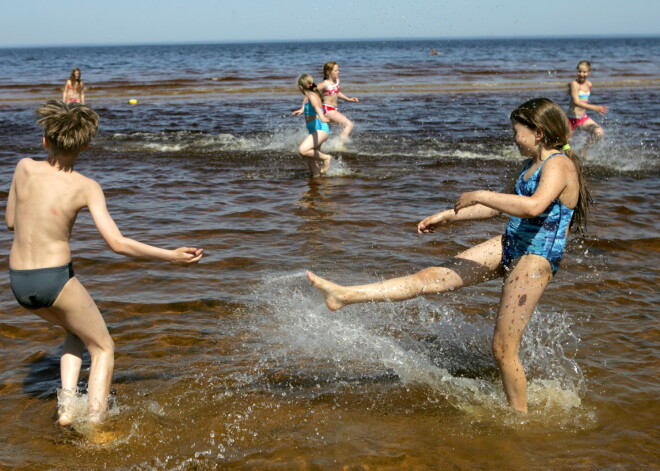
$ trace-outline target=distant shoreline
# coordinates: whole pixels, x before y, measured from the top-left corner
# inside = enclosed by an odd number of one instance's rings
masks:
[[[0,45],[0,50],[22,49],[73,48],[110,47],[150,47],[159,46],[163,47],[186,46],[243,45],[302,43],[313,43],[317,44],[332,43],[348,43],[352,42],[361,43],[402,42],[425,41],[432,42],[487,41],[554,40],[565,40],[634,39],[660,39],[660,34],[634,35],[622,34],[618,35],[594,35],[520,36],[476,36],[454,37],[430,37],[408,38],[352,38],[330,39],[291,39],[249,40],[205,41],[175,42],[115,43],[94,43],[76,44],[72,43],[52,44],[46,44]]]

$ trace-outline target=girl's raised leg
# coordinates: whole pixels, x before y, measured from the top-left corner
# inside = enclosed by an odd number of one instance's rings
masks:
[[[354,127],[354,123],[340,112],[335,110],[327,112],[325,116],[334,123],[341,125],[343,129],[340,135],[340,141],[343,146],[346,143],[350,134],[351,134]]]
[[[337,310],[349,304],[378,301],[397,301],[409,299],[422,295],[439,293],[484,282],[502,276],[501,265],[502,251],[501,236],[498,236],[463,252],[442,266],[427,268],[415,274],[365,285],[353,286],[342,286],[317,276],[308,271],[307,275],[313,285],[324,295],[327,306],[330,310]]]
[[[602,139],[604,135],[604,131],[600,125],[590,118],[577,128],[589,133],[589,136],[584,146],[579,150],[580,154],[586,155],[590,148]]]

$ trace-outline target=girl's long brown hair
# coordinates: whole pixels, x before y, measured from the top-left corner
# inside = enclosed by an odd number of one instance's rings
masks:
[[[69,82],[70,80],[72,86],[73,86],[78,90],[82,88],[82,82],[81,78],[82,76],[79,68],[74,68],[71,73],[69,78]],[[80,74],[78,78],[75,77],[75,74],[76,70]]]
[[[579,196],[570,226],[577,233],[584,234],[586,231],[589,206],[594,204],[586,185],[578,155],[570,149],[563,149],[567,145],[571,134],[568,119],[562,109],[552,100],[545,98],[535,98],[522,104],[511,113],[510,118],[533,130],[539,130],[543,135],[542,143],[547,148],[553,148],[569,157],[574,164],[577,174],[579,186]]]

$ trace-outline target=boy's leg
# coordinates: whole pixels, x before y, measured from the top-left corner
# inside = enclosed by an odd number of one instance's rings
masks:
[[[84,348],[84,344],[80,338],[71,332],[67,332],[67,336],[63,348],[60,364],[60,371],[61,375],[62,389],[67,390],[75,391],[78,383],[80,371],[82,364],[82,359]]]
[[[89,413],[96,419],[100,418],[106,410],[114,364],[114,344],[102,316],[90,295],[76,277],[69,280],[49,310],[58,317],[58,323],[82,341],[89,351],[91,356],[91,365],[88,386]],[[70,366],[76,364],[74,359],[67,357],[66,361],[71,360]],[[75,349],[75,342],[72,340],[71,346]]]
[[[325,298],[328,309],[337,310],[349,304],[376,301],[397,301],[409,299],[422,295],[439,293],[454,289],[479,283],[501,276],[501,265],[502,251],[501,236],[498,236],[463,252],[442,266],[427,268],[415,274],[365,285],[343,287],[308,272],[308,277],[314,286],[321,291]]]
[[[499,366],[505,391],[510,407],[527,413],[527,389],[525,372],[519,357],[519,348],[525,328],[544,290],[552,278],[552,272],[549,262],[543,257],[536,255],[523,255],[513,266],[511,270],[505,277],[494,334],[492,346],[494,357]]]

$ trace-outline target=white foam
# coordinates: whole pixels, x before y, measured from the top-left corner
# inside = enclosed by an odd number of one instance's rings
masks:
[[[427,387],[431,395],[441,396],[462,410],[486,410],[506,415],[510,414],[499,378],[492,375],[496,369],[489,351],[494,319],[486,317],[471,320],[441,303],[432,303],[422,298],[401,303],[373,303],[349,306],[337,312],[328,311],[321,296],[310,287],[304,273],[269,276],[261,285],[258,297],[270,307],[273,325],[265,325],[269,339],[279,349],[270,353],[292,364],[291,369],[302,368],[310,359],[332,361],[343,374],[372,375],[395,374],[403,384]],[[529,409],[537,409],[537,414],[567,412],[581,407],[584,379],[578,366],[566,349],[577,341],[571,330],[569,316],[555,313],[545,316],[537,311],[524,336],[521,355],[529,377]],[[463,364],[472,365],[470,377],[452,375],[447,368],[461,368]],[[434,337],[431,343],[423,339],[429,336]],[[416,312],[412,317],[405,313]]]

